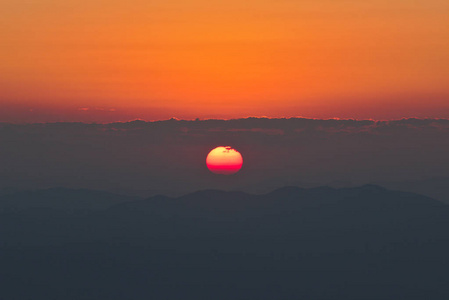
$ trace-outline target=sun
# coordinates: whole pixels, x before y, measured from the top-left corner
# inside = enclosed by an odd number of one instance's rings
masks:
[[[242,155],[236,150],[229,146],[221,146],[211,150],[207,157],[206,162],[207,166],[210,171],[216,174],[229,175],[237,173],[242,167],[243,161]]]

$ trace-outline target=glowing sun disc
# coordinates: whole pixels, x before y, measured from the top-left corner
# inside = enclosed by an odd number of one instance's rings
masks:
[[[243,163],[243,159],[240,153],[236,150],[229,146],[221,146],[211,150],[207,157],[206,162],[207,166],[210,171],[216,174],[229,175],[237,173],[241,168]]]

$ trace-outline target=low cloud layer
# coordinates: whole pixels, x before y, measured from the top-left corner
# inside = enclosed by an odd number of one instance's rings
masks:
[[[449,119],[407,119],[391,121],[325,120],[296,118],[286,119],[248,118],[232,120],[205,120],[185,121],[176,119],[154,122],[135,121],[123,123],[97,124],[71,123],[54,123],[21,125],[0,123],[0,187],[39,188],[61,186],[75,188],[92,188],[147,195],[158,193],[175,195],[204,188],[237,189],[253,192],[263,192],[283,185],[296,185],[309,186],[329,184],[338,185],[353,185],[367,183],[417,181],[439,178],[449,178]],[[243,154],[244,167],[237,175],[225,177],[211,174],[206,167],[205,159],[209,151],[217,146],[233,146]]]

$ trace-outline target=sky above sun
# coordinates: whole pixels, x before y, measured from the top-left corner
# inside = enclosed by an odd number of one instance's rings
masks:
[[[404,117],[449,117],[449,2],[445,0],[306,0],[248,1],[234,0],[131,0],[127,1],[107,0],[78,1],[70,0],[3,0],[0,4],[0,121],[15,122],[42,121],[115,121],[139,118],[150,120],[171,118],[234,118],[250,116],[288,116],[392,119]]]

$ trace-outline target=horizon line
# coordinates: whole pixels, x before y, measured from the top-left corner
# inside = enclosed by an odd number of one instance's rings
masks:
[[[135,122],[153,123],[160,122],[195,122],[218,121],[227,121],[248,120],[253,119],[276,120],[295,120],[293,119],[324,121],[352,121],[361,122],[365,121],[376,122],[388,122],[412,120],[418,120],[449,121],[449,118],[417,117],[407,117],[388,119],[360,118],[342,118],[338,117],[328,118],[317,118],[300,116],[286,117],[253,116],[247,116],[249,117],[233,118],[191,118],[193,119],[172,117],[168,119],[157,119],[147,120],[140,118],[131,119],[127,121],[98,122],[70,121],[39,122],[6,122],[0,121],[0,125],[8,124],[13,125],[28,125],[51,124],[59,124],[63,123],[72,124],[101,125],[115,124],[119,123],[123,124]]]

